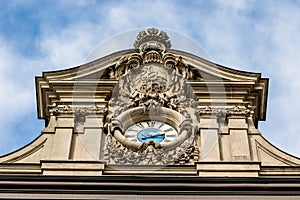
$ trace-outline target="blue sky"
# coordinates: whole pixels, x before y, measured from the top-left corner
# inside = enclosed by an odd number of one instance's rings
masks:
[[[263,77],[270,78],[267,118],[267,122],[260,122],[259,127],[263,135],[273,144],[289,153],[300,156],[300,130],[298,126],[300,117],[300,77],[300,1],[284,0],[218,0],[170,1],[166,0],[142,1],[100,1],[74,0],[40,1],[2,0],[0,4],[0,86],[2,95],[0,101],[0,155],[8,153],[29,143],[39,135],[44,125],[43,121],[37,119],[36,109],[34,76],[40,76],[45,71],[69,68],[84,63],[90,52],[100,43],[117,34],[134,29],[144,29],[150,27],[159,27],[175,30],[188,36],[201,45],[213,61],[219,64],[244,71],[261,72]]]

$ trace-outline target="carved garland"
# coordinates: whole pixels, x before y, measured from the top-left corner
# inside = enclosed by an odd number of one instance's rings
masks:
[[[147,65],[132,69],[129,73],[120,77],[119,82],[116,87],[115,95],[113,95],[108,104],[108,113],[106,119],[106,126],[109,132],[106,142],[105,152],[106,158],[112,163],[130,163],[141,164],[145,163],[152,164],[164,164],[177,162],[177,164],[189,163],[194,159],[198,158],[197,147],[193,146],[192,151],[190,149],[194,139],[195,130],[197,125],[194,122],[198,121],[199,113],[196,111],[197,103],[194,98],[185,93],[187,86],[185,82],[185,78],[177,72],[162,65]],[[127,146],[114,138],[113,135],[116,130],[124,131],[122,125],[117,119],[123,113],[136,108],[142,108],[145,116],[151,112],[159,116],[162,108],[174,110],[190,122],[182,123],[179,133],[186,131],[186,135],[181,144],[177,144],[173,149],[169,150],[169,148],[165,149],[158,144],[144,143],[137,147],[128,148],[129,144]],[[194,157],[191,152],[196,155]]]
[[[109,161],[109,163],[114,164],[153,164],[157,165],[178,164],[188,164],[186,163],[192,164],[198,160],[199,156],[199,148],[194,145],[189,145],[193,142],[193,138],[188,139],[174,149],[167,151],[163,149],[158,149],[151,145],[143,144],[145,151],[134,152],[130,149],[123,146],[120,142],[110,135],[108,135],[106,143],[104,159]]]
[[[110,68],[108,72],[109,78],[119,80],[119,81],[108,103],[108,113],[106,119],[107,137],[105,149],[105,159],[111,163],[120,164],[124,163],[141,164],[168,164],[175,163],[179,164],[190,163],[198,160],[199,154],[199,149],[194,144],[194,136],[197,130],[197,126],[199,114],[197,110],[197,103],[194,96],[189,93],[190,89],[185,80],[194,78],[196,70],[185,63],[183,57],[177,57],[165,51],[171,48],[171,44],[166,33],[153,28],[138,33],[134,46],[140,53],[133,53],[122,57],[117,61],[115,66]],[[163,112],[170,113],[175,112],[171,115],[177,116],[181,119],[177,123],[179,135],[177,140],[164,144],[154,143],[151,139],[148,143],[134,142],[124,139],[124,129],[123,125],[127,123],[122,117],[127,113],[137,113],[135,112],[143,110],[139,115],[144,118],[150,115],[160,116]]]

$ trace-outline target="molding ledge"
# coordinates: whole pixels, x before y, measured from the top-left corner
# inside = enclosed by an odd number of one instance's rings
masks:
[[[196,164],[196,168],[198,176],[207,177],[257,177],[259,176],[260,166],[260,162],[197,162]]]
[[[95,161],[73,161],[53,160],[42,160],[41,162],[41,166],[42,174],[45,175],[69,176],[71,175],[74,176],[101,176],[103,173],[104,168],[104,164],[103,162]]]

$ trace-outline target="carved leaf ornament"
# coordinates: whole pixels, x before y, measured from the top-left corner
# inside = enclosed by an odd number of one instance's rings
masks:
[[[122,57],[117,63],[115,67],[110,69],[110,78],[119,80],[108,104],[108,113],[106,118],[107,136],[105,150],[105,159],[114,164],[169,164],[173,163],[182,164],[191,163],[198,160],[199,149],[194,144],[194,138],[197,131],[197,123],[199,114],[196,109],[197,105],[195,98],[188,93],[190,87],[185,81],[193,76],[191,69],[184,64],[181,58],[175,58],[166,52],[171,48],[171,43],[167,34],[154,28],[151,28],[146,31],[141,31],[137,36],[134,46],[139,52],[126,57]],[[128,128],[134,124],[147,121],[151,122],[154,120],[172,127],[179,133],[170,141],[158,142],[153,139],[139,141],[137,137],[131,140],[123,136]],[[147,132],[147,127],[138,129],[136,135],[141,131]]]

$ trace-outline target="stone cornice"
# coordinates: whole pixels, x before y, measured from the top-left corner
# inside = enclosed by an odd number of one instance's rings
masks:
[[[45,199],[51,197],[75,199],[108,198],[117,199],[124,199],[124,196],[131,199],[137,197],[140,199],[149,198],[149,195],[153,195],[157,198],[175,197],[185,199],[191,199],[208,197],[211,198],[221,198],[227,199],[238,198],[240,194],[247,198],[245,195],[254,195],[256,199],[262,196],[266,199],[270,199],[276,195],[282,195],[280,199],[290,199],[294,197],[299,198],[300,192],[300,178],[244,178],[231,178],[225,177],[221,178],[185,177],[156,177],[134,176],[113,176],[91,177],[75,177],[67,176],[63,177],[55,176],[45,176],[41,177],[35,176],[0,176],[0,198],[7,198],[21,199],[28,198],[41,198]]]

